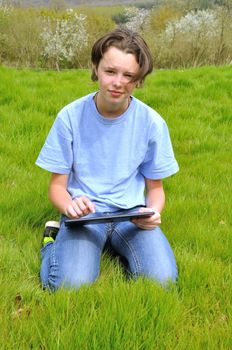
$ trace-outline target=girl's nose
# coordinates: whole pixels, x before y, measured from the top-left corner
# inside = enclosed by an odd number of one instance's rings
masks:
[[[114,78],[113,84],[115,85],[113,86],[121,86],[123,83],[123,76],[121,75],[116,75]]]

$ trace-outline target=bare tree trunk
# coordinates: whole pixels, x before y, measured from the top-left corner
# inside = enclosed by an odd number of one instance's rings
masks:
[[[58,60],[57,59],[55,63],[56,69],[58,71],[60,71]]]

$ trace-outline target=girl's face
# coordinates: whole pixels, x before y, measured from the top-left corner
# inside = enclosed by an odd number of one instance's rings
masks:
[[[131,82],[131,79],[135,76],[139,69],[139,66],[134,55],[129,53],[126,53],[114,47],[110,47],[105,53],[99,63],[98,68],[94,68],[98,78],[99,86],[99,93],[97,97],[97,105],[99,112],[106,116],[117,116],[123,113],[128,107],[131,95],[135,87],[137,82]]]

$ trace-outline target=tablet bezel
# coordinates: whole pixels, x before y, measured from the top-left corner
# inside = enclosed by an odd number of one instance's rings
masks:
[[[138,210],[129,211],[127,210],[123,211],[113,212],[101,213],[97,212],[96,214],[91,214],[75,219],[66,219],[65,221],[65,225],[69,227],[90,224],[96,224],[112,222],[129,221],[133,218],[140,218],[149,217],[155,214],[155,211],[151,211],[141,212]]]

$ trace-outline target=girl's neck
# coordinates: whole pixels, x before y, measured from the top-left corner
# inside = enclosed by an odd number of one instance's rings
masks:
[[[108,106],[104,103],[102,103],[102,101],[99,95],[99,93],[98,91],[94,97],[95,104],[98,111],[102,116],[110,118],[115,118],[123,114],[128,108],[131,100],[129,96],[128,99],[126,99],[124,104],[121,106],[120,107],[116,105],[114,109],[111,103],[108,109]]]

